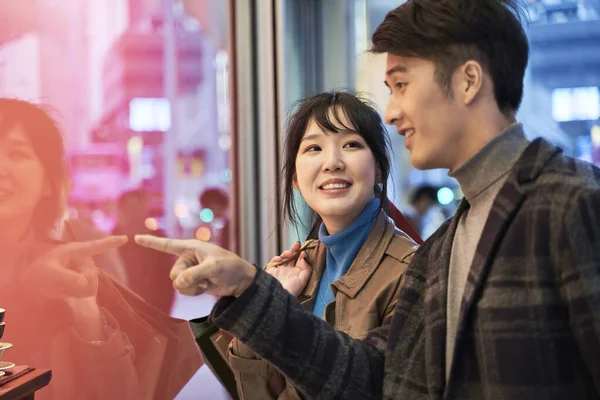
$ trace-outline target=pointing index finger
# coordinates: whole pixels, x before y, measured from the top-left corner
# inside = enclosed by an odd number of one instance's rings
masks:
[[[103,253],[109,250],[120,247],[126,243],[128,239],[127,236],[108,236],[108,237],[91,241],[79,242],[72,242],[62,246],[58,250],[61,255],[67,255],[81,257],[92,257]]]
[[[141,246],[174,255],[181,255],[185,251],[191,248],[187,240],[164,238],[158,237],[150,235],[135,235],[135,242]]]

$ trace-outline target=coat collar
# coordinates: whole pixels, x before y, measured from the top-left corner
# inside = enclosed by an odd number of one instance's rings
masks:
[[[390,242],[394,234],[395,228],[393,223],[384,212],[380,212],[377,217],[376,221],[355,259],[352,263],[347,273],[337,280],[332,283],[333,287],[350,298],[354,298],[364,286],[375,271],[383,258]],[[313,267],[313,271],[301,298],[305,301],[311,300],[316,296],[321,278],[326,265],[326,248],[321,242],[317,242],[315,248],[308,252],[308,263]]]

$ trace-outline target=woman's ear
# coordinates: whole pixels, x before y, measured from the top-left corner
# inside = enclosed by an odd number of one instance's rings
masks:
[[[292,178],[292,185],[294,189],[299,190],[297,179],[297,175],[295,173]]]
[[[377,164],[375,179],[375,183],[376,185],[382,183],[382,176],[381,167],[378,165]]]

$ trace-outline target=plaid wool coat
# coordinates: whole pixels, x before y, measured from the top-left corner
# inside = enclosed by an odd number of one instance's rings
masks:
[[[453,238],[460,215],[469,205],[464,200],[455,215],[420,247],[406,273],[406,278],[394,315],[364,341],[354,340],[308,313],[268,274],[258,271],[255,281],[238,299],[223,298],[215,306],[212,317],[214,322],[237,337],[286,374],[308,398],[336,399],[524,399],[600,399],[600,169],[562,155],[560,150],[541,138],[530,144],[516,163],[494,202],[475,253],[464,292],[453,360],[445,360],[447,278]],[[452,362],[449,380],[445,378],[445,362]]]

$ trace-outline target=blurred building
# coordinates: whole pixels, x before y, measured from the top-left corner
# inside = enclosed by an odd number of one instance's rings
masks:
[[[600,0],[536,0],[529,0],[531,24],[528,29],[528,33],[531,46],[530,73],[530,87],[544,94],[536,99],[535,108],[543,107],[546,115],[550,115],[555,123],[565,134],[571,145],[571,154],[588,161],[593,161],[593,155],[600,145],[597,137],[592,134],[594,128],[600,126]]]

